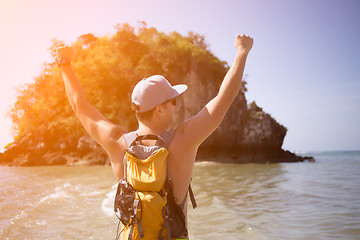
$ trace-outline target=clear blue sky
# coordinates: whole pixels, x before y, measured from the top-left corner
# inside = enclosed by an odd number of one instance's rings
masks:
[[[42,64],[50,59],[47,49],[51,44],[52,37],[70,43],[82,34],[91,33],[100,36],[113,33],[116,23],[129,23],[134,26],[140,21],[144,21],[150,26],[166,32],[177,31],[183,34],[192,31],[204,35],[211,50],[215,55],[231,64],[235,55],[234,38],[237,33],[244,33],[254,38],[254,45],[246,66],[248,89],[247,97],[249,102],[253,100],[279,122],[289,129],[282,148],[296,151],[319,150],[351,150],[360,149],[360,14],[360,1],[340,0],[335,1],[327,0],[277,0],[273,1],[259,0],[184,1],[136,0],[129,1],[117,0],[94,1],[90,0],[72,1],[36,0],[32,1],[20,0],[0,0],[0,70],[1,76],[0,101],[0,151],[11,140],[10,121],[4,116],[16,100],[16,88],[23,84],[32,82],[34,77],[42,71]]]

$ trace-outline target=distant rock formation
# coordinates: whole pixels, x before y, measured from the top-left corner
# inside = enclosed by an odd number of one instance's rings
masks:
[[[253,102],[249,106],[242,90],[235,100],[220,126],[201,146],[198,153],[198,161],[208,161],[242,163],[270,163],[283,162],[314,161],[313,157],[301,157],[281,148],[287,129],[278,123]],[[87,135],[77,139],[72,139],[67,137],[49,138],[45,136],[38,137],[28,134],[11,145],[4,153],[0,154],[0,163],[19,166],[50,165],[109,165],[110,162],[104,150]],[[175,119],[177,124],[193,116],[202,109],[209,100],[216,96],[221,83],[211,73],[207,74],[202,71],[200,79],[198,66],[194,63],[190,65],[191,70],[184,76],[170,76],[169,79],[180,80],[177,82],[172,80],[172,84],[183,83],[188,85],[189,89],[179,100]]]
[[[221,162],[244,163],[264,163],[285,162],[314,161],[313,157],[301,157],[282,149],[283,142],[287,129],[266,113],[254,102],[248,105],[243,91],[241,91],[233,103],[218,129],[200,146],[198,154],[198,160],[203,160]],[[192,64],[191,70],[185,77],[173,76],[169,79],[181,79],[181,81],[172,84],[185,83],[190,87],[178,103],[179,107],[176,114],[177,124],[193,116],[201,110],[209,100],[211,100],[218,92],[221,82],[217,81],[212,74],[201,73],[202,79],[198,74],[199,70],[196,64]]]

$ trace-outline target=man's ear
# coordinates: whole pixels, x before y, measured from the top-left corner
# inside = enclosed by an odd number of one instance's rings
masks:
[[[162,106],[161,105],[157,105],[155,108],[154,112],[159,115],[160,114],[163,112]]]
[[[157,105],[155,109],[155,112],[160,116],[165,112],[165,108],[167,107],[162,104],[158,105]]]

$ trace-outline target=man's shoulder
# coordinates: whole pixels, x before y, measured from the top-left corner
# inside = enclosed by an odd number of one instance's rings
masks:
[[[172,143],[177,146],[181,148],[190,149],[196,148],[199,146],[192,140],[195,136],[195,133],[193,133],[190,131],[186,131],[185,125],[183,124],[179,125],[173,133]]]
[[[113,159],[115,155],[117,159],[120,155],[120,159],[124,154],[127,148],[125,140],[125,134],[128,132],[124,131],[121,127],[117,128],[113,128],[115,129],[108,135],[107,142],[107,146],[105,149],[110,157]]]

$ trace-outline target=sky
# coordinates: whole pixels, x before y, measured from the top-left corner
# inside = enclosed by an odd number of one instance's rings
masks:
[[[17,90],[26,84],[34,82],[34,78],[42,72],[44,63],[53,61],[47,49],[52,45],[51,39],[62,40],[69,44],[82,34],[92,33],[98,37],[114,34],[116,24],[128,23],[135,27],[139,25],[139,21],[145,21],[148,26],[167,33],[175,31],[185,35],[190,31],[204,35],[212,53],[222,60],[231,64],[235,56],[234,40],[237,33],[249,35],[254,38],[254,46],[248,57],[245,70],[248,91],[246,95],[248,102],[254,101],[268,113],[288,129],[283,145],[284,149],[297,152],[332,150],[360,150],[360,1],[344,0],[219,0],[184,0],[180,1],[166,0],[96,0],[0,0],[0,74],[1,78],[0,97],[0,152],[4,151],[4,146],[13,140],[11,121],[7,115],[16,100]]]

